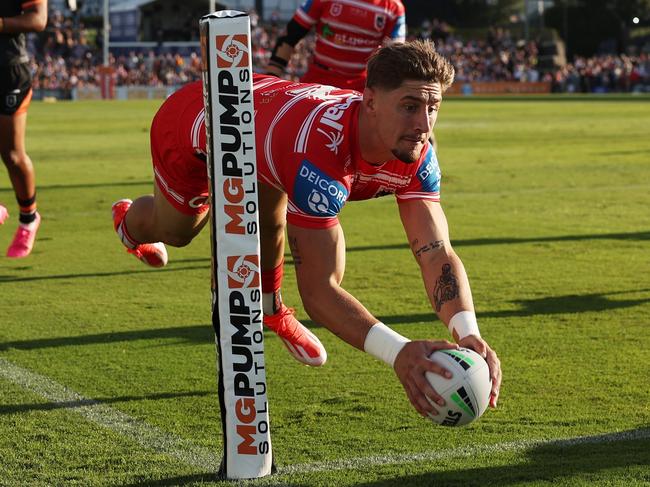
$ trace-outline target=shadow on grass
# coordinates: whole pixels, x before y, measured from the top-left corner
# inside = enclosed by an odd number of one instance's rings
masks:
[[[4,275],[0,275],[0,283],[17,282],[42,281],[87,278],[95,278],[148,273],[173,272],[202,269],[208,269],[210,265],[192,266],[181,266],[177,267],[173,265],[160,269],[146,268],[143,264],[143,268],[139,270],[133,270],[109,272],[80,273],[74,274],[58,274],[42,276],[26,276]]]
[[[486,311],[477,313],[477,318],[494,318],[527,317],[538,315],[548,315],[559,314],[610,311],[616,309],[632,307],[650,302],[650,298],[626,299],[611,299],[612,295],[649,292],[650,289],[638,289],[640,290],[621,291],[609,293],[594,293],[579,295],[553,296],[524,300],[515,300],[510,302],[518,306],[518,310]],[[385,324],[404,324],[431,321],[435,318],[433,312],[426,313],[403,315],[379,316]]]
[[[138,401],[145,400],[149,401],[180,398],[183,397],[198,397],[202,396],[215,395],[217,391],[192,391],[194,392],[171,393],[160,393],[143,396],[121,396],[103,399],[87,399],[76,401],[50,402],[46,403],[16,404],[10,404],[0,405],[0,415],[36,411],[47,411],[59,409],[70,409],[88,406],[105,405],[133,401]]]
[[[101,333],[97,334],[39,339],[8,342],[0,343],[0,351],[9,349],[26,350],[72,346],[104,344],[142,340],[174,340],[184,343],[188,342],[195,343],[214,343],[214,332],[211,324],[204,325],[182,326],[129,331]]]
[[[0,283],[57,280],[104,277],[154,272],[171,272],[209,268],[210,257],[196,258],[178,259],[163,269],[149,269],[109,272],[66,274],[60,274],[40,276],[0,275]],[[553,242],[592,240],[628,240],[637,241],[650,240],[650,232],[643,232],[596,234],[525,238],[493,238],[458,240],[454,241],[454,247],[471,246]],[[353,252],[379,250],[408,249],[408,243],[396,244],[348,247],[347,252]],[[174,267],[179,264],[205,262],[206,266],[194,266]],[[285,254],[285,263],[290,266],[293,262],[288,254]]]
[[[401,476],[383,480],[357,484],[363,487],[372,487],[407,486],[411,487],[438,486],[480,486],[491,485],[498,486],[519,485],[530,482],[548,485],[558,484],[569,485],[573,482],[582,485],[609,485],[621,480],[621,469],[629,471],[634,467],[650,467],[650,439],[646,436],[639,439],[627,440],[608,440],[612,435],[603,435],[599,437],[593,437],[595,441],[578,444],[569,444],[565,441],[552,442],[526,451],[523,462],[511,465],[463,469],[414,475]],[[630,483],[623,481],[620,485],[646,485],[650,480],[649,469],[638,470],[627,479]],[[643,428],[630,432],[644,432]],[[603,442],[597,442],[598,438],[602,438]],[[616,473],[607,471],[617,469]]]
[[[57,347],[102,344],[141,340],[175,340],[182,343],[214,343],[213,329],[211,324],[203,325],[181,326],[128,331],[112,332],[88,335],[13,341],[0,343],[0,351],[5,351],[10,349],[29,350]],[[610,296],[622,294],[650,292],[650,288],[625,291],[547,297],[535,299],[514,301],[520,309],[477,313],[478,318],[503,318],[572,313],[597,312],[631,307],[650,302],[650,298],[628,299],[611,299]],[[412,324],[437,320],[432,312],[426,313],[385,316],[379,316],[384,323],[392,325],[403,324]],[[302,320],[308,327],[314,329],[323,327],[309,320]]]
[[[148,185],[153,187],[153,180],[135,180],[131,181],[96,183],[87,183],[63,184],[39,185],[39,191],[43,190],[74,189],[103,188],[106,187],[120,187],[137,186]]]
[[[514,244],[537,243],[601,240],[645,241],[650,239],[650,231],[643,232],[614,233],[596,234],[572,235],[540,237],[520,237],[464,239],[453,240],[452,243],[455,248],[472,246],[495,245]],[[376,250],[403,249],[409,249],[408,243],[398,243],[400,244],[378,245],[348,247],[346,251],[350,252]]]

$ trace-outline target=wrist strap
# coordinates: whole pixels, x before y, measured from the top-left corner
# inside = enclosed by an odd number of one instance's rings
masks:
[[[474,311],[462,311],[455,314],[450,320],[448,326],[449,331],[456,340],[461,340],[467,336],[472,335],[481,336],[480,334],[476,317]]]
[[[396,332],[382,323],[378,322],[370,328],[364,342],[364,350],[371,355],[380,360],[393,368],[396,357],[401,350],[410,340]]]

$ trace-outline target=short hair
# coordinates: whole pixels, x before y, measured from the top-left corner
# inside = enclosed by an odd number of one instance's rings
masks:
[[[367,77],[366,86],[370,88],[380,88],[391,90],[399,88],[405,80],[415,80],[429,82],[440,82],[443,92],[453,83],[455,71],[451,63],[436,51],[433,43],[429,41],[417,40],[411,42],[401,43],[396,43],[385,46],[376,51],[369,59],[367,67]]]

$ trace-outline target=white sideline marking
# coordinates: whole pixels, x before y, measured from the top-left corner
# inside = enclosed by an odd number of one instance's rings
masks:
[[[565,439],[547,440],[524,440],[472,447],[461,447],[436,451],[420,453],[373,456],[289,466],[277,469],[279,474],[288,475],[326,471],[339,470],[358,469],[381,465],[403,464],[418,462],[428,462],[438,460],[469,457],[484,454],[495,454],[512,451],[521,451],[533,448],[547,446],[569,447],[584,444],[595,444],[644,439],[650,438],[650,427],[636,430],[589,436],[583,436]]]
[[[86,419],[121,435],[151,450],[166,454],[189,465],[204,469],[209,472],[218,472],[220,461],[216,453],[196,445],[175,435],[163,431],[142,421],[103,404],[99,401],[89,399],[66,387],[46,377],[23,368],[8,361],[0,358],[0,376],[48,400],[64,409],[81,415]]]
[[[220,452],[212,452],[189,441],[158,429],[146,423],[107,406],[98,401],[86,398],[64,386],[46,377],[30,371],[0,358],[0,376],[19,386],[48,400],[62,408],[79,414],[88,420],[117,433],[151,450],[166,454],[189,465],[199,468],[206,472],[218,472]],[[596,444],[645,439],[650,438],[650,427],[635,430],[562,439],[526,440],[508,442],[472,447],[463,447],[420,453],[371,456],[284,466],[278,468],[278,475],[287,476],[328,471],[359,469],[382,465],[391,465],[469,457],[484,454],[520,451],[547,446],[568,447],[585,444]],[[277,477],[268,477],[252,481],[257,485],[261,483],[274,482]]]

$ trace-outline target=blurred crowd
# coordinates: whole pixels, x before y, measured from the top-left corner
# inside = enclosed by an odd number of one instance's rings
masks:
[[[409,38],[432,39],[441,53],[451,60],[455,67],[457,82],[504,81],[551,82],[553,92],[613,92],[650,91],[650,59],[646,53],[638,56],[612,55],[584,58],[578,57],[561,68],[541,69],[537,42],[514,38],[507,29],[497,28],[491,29],[485,39],[464,39],[454,34],[452,27],[433,19],[424,21],[417,32],[411,32]],[[84,25],[64,16],[59,12],[52,12],[49,18],[48,27],[44,33],[29,37],[35,88],[69,90],[99,84],[101,67],[103,63],[101,48]],[[116,86],[175,86],[200,79],[200,54],[197,46],[185,48],[133,49],[110,50],[109,64],[114,70]],[[256,70],[263,71],[277,38],[281,34],[284,24],[273,19],[263,25],[254,13],[251,20],[253,63]],[[306,71],[315,40],[313,35],[308,35],[298,46],[286,72],[289,77],[297,79]]]
[[[576,57],[572,63],[568,63],[554,72],[552,82],[552,92],[581,93],[634,92],[650,92],[650,57],[646,52],[637,56],[618,55],[620,56],[605,55],[588,58]]]

